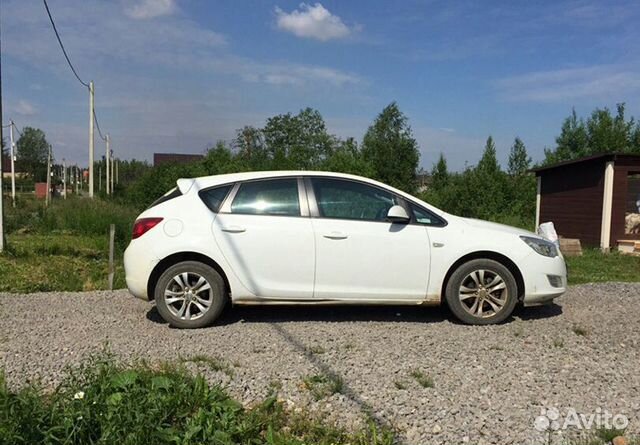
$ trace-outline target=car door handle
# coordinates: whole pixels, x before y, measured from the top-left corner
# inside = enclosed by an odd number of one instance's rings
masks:
[[[242,227],[236,226],[231,226],[227,227],[223,227],[220,229],[224,232],[233,233],[241,233],[246,231],[246,229]]]
[[[322,235],[326,238],[336,240],[347,239],[348,237],[348,235],[346,233],[334,231],[334,232],[329,233]]]

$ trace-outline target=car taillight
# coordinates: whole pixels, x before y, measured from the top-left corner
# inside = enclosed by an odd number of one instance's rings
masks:
[[[142,218],[135,221],[133,228],[132,239],[138,238],[154,227],[164,219],[160,217],[154,217],[152,218]]]

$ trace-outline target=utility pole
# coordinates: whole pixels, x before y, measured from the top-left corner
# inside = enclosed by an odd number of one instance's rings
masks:
[[[106,175],[106,194],[110,196],[110,142],[110,138],[109,134],[107,134],[105,139],[106,145],[106,155],[105,159]]]
[[[101,192],[102,188],[102,166],[100,163],[99,168],[99,192]]]
[[[118,176],[119,170],[119,159],[116,159],[115,172],[116,180],[116,184],[119,184],[119,174]]]
[[[113,155],[113,149],[110,154],[111,156],[111,166],[110,164],[111,172],[110,181],[111,193],[113,196],[114,190],[114,181],[115,165],[115,161]]]
[[[1,143],[0,146],[0,253],[4,250],[5,245],[4,222],[4,212],[2,176],[2,154]],[[2,73],[1,66],[2,51],[0,50],[0,142],[3,138],[3,129],[1,124],[3,120],[2,115]],[[1,37],[0,39],[0,47],[1,49]],[[0,29],[1,31],[1,24]]]
[[[94,197],[94,85],[93,81],[90,81],[89,86],[90,103],[89,108],[89,197],[92,198]]]
[[[11,174],[12,196],[12,204],[14,208],[16,205],[16,200],[15,177],[15,147],[14,136],[13,132],[14,122],[10,119],[10,150]]]
[[[67,173],[66,162],[64,158],[63,159],[63,198],[66,199],[67,197]]]
[[[79,195],[80,187],[80,182],[79,184],[80,178],[80,176],[77,164],[75,166],[75,181],[76,191],[76,195]]]
[[[48,206],[50,201],[51,183],[51,174],[52,176],[51,167],[51,151],[52,149],[50,143],[49,146],[47,165],[47,174],[46,189],[47,187],[45,202],[46,206]]]

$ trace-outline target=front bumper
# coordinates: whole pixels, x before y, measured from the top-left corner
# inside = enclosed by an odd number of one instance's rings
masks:
[[[564,258],[560,255],[551,259],[533,252],[523,260],[521,267],[525,288],[525,294],[523,300],[524,306],[532,306],[549,303],[554,299],[564,294],[567,289],[567,271]]]

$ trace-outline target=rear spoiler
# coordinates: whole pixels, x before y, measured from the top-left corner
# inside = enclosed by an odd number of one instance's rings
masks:
[[[183,195],[187,194],[195,182],[195,179],[189,178],[182,178],[177,180],[177,187]]]

